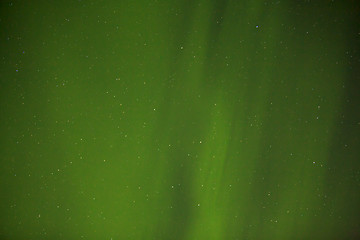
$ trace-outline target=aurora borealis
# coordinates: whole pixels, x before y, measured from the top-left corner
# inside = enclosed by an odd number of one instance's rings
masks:
[[[360,239],[360,51],[360,3],[351,0],[315,1],[184,0],[116,1],[4,1],[0,3],[0,41],[1,47],[0,92],[0,239],[177,239],[181,240],[204,239]]]

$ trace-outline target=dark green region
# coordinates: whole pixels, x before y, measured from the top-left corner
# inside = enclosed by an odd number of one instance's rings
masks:
[[[0,239],[56,239],[160,239],[199,240],[216,239],[263,240],[324,239],[329,240],[360,239],[360,2],[348,0],[273,0],[148,0],[88,1],[84,0],[60,1],[15,1],[2,0],[0,7]]]

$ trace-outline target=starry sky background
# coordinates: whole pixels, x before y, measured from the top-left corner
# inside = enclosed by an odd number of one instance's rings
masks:
[[[4,1],[0,1],[0,164],[0,239],[276,239],[360,239],[360,96],[360,28],[360,2],[347,0],[319,1],[232,1],[228,0],[114,1]]]

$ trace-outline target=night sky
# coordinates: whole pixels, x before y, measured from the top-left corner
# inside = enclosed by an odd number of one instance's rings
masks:
[[[324,239],[329,240],[360,239],[360,2],[349,0],[273,0],[120,0],[16,1],[0,0],[0,239],[68,239],[157,239],[199,240],[216,239],[263,240]]]

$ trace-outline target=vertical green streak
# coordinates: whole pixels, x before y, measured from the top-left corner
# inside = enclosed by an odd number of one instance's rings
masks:
[[[194,219],[187,239],[205,238],[220,239],[223,233],[224,217],[223,213],[226,208],[227,196],[222,194],[224,188],[229,186],[222,186],[222,182],[224,171],[224,164],[226,160],[230,131],[229,110],[226,106],[226,98],[220,90],[218,91],[215,103],[211,108],[211,113],[208,120],[210,124],[208,125],[207,134],[198,142],[195,143],[199,145],[199,152],[196,164],[193,184],[192,189],[195,195],[194,209]]]

